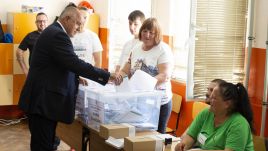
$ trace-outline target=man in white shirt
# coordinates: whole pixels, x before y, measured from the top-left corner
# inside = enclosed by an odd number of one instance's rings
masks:
[[[96,67],[101,68],[102,63],[102,54],[103,48],[101,44],[100,40],[97,34],[85,28],[85,26],[88,20],[89,14],[89,12],[87,8],[85,7],[80,7],[77,9],[79,9],[81,13],[84,18],[84,22],[82,23],[80,32],[77,33],[71,40],[73,44],[75,53],[77,54],[79,58],[95,66]]]
[[[137,44],[141,43],[138,37],[139,31],[142,24],[145,19],[145,17],[144,13],[139,10],[134,10],[136,11],[131,12],[128,17],[129,23],[129,28],[130,32],[134,37],[134,38],[130,40],[125,43],[121,54],[120,57],[118,64],[116,66],[115,72],[119,72],[120,68],[122,68],[127,61],[131,52],[131,51]]]

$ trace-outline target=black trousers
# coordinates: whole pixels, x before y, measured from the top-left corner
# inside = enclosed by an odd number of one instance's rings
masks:
[[[29,128],[31,135],[31,140],[30,145],[31,151],[53,151],[53,147],[55,136],[55,134],[57,123],[56,121],[53,121],[39,115],[35,114],[30,114],[29,116],[28,114],[29,122]]]

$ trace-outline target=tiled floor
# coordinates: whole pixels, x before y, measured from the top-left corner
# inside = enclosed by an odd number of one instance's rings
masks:
[[[30,151],[30,146],[29,148],[30,140],[30,134],[28,128],[27,120],[22,120],[20,123],[12,125],[6,126],[0,125],[0,151]],[[69,151],[70,149],[70,148],[67,144],[62,141],[61,140],[61,144],[58,147],[58,151]]]

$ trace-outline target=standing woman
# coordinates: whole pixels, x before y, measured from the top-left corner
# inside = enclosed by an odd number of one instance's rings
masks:
[[[182,151],[187,150],[192,148],[195,143],[203,150],[213,150],[236,151],[254,151],[252,136],[253,126],[253,115],[250,104],[247,92],[244,86],[240,83],[235,85],[231,83],[224,82],[215,87],[211,95],[211,99],[210,101],[211,105],[209,109],[204,110],[199,113],[190,126],[188,130],[186,135],[183,136],[181,142],[175,147],[175,151]]]
[[[149,18],[144,21],[141,27],[138,36],[139,40],[143,42],[139,44],[134,47],[132,53],[131,53],[128,61],[125,65],[120,72],[121,77],[125,77],[126,75],[130,77],[134,74],[136,70],[141,70],[149,74],[157,79],[157,83],[155,87],[156,90],[161,90],[163,93],[161,101],[160,115],[159,120],[158,128],[158,132],[165,133],[166,126],[171,112],[171,105],[172,107],[171,101],[172,95],[170,78],[173,67],[173,56],[170,48],[168,45],[161,41],[162,37],[161,30],[159,24],[155,18]]]

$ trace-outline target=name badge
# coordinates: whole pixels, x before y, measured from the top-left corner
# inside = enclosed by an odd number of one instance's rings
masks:
[[[200,144],[204,145],[207,138],[206,136],[201,133],[200,132],[197,139]]]

